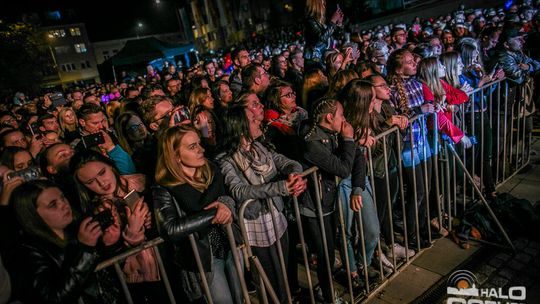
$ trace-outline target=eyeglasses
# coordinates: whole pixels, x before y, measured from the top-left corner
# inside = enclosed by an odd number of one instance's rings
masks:
[[[159,121],[163,119],[171,116],[171,114],[178,108],[173,107],[162,116],[159,118],[157,118],[150,123],[154,123]]]
[[[142,127],[143,126],[145,125],[141,122],[137,124],[130,125],[128,129],[131,131],[134,131]]]
[[[372,86],[376,88],[378,87],[389,88],[388,84],[386,83],[382,83],[384,84],[374,85]]]
[[[281,98],[285,97],[288,98],[292,98],[296,96],[296,92],[294,91],[290,91],[292,92],[289,92],[285,94],[280,96]]]

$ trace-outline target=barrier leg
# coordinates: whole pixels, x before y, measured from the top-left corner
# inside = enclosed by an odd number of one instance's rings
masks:
[[[316,197],[315,199],[317,206],[319,224],[321,229],[321,233],[323,246],[324,256],[326,263],[329,280],[331,295],[332,302],[335,302],[334,285],[333,287],[332,266],[334,261],[329,261],[329,250],[326,237],[326,231],[324,226],[324,222],[321,201],[321,188],[320,181],[317,177],[317,173],[315,171],[312,175],[315,181],[315,191]],[[334,250],[333,248],[330,250]]]
[[[354,294],[353,290],[351,273],[350,268],[350,259],[348,253],[347,247],[346,224],[344,218],[343,206],[341,200],[341,195],[338,194],[338,206],[339,218],[341,237],[342,239],[343,251],[345,258],[345,264],[347,275],[349,292],[351,301],[354,302]],[[340,184],[338,177],[336,177],[336,185]]]
[[[124,274],[119,265],[118,262],[115,262],[114,265],[115,270],[120,281],[122,289],[126,298],[127,304],[133,304],[133,300],[130,293],[129,289],[125,280]]]
[[[458,163],[464,171],[469,181],[472,185],[479,196],[482,202],[495,222],[497,226],[503,235],[505,239],[510,246],[514,252],[517,252],[512,242],[496,216],[482,194],[480,189],[476,185],[472,177],[466,169],[462,161],[457,157],[457,153],[455,152],[454,148],[451,144],[447,142],[446,145],[448,149],[454,156]]]
[[[176,304],[176,302],[166,271],[159,251],[157,247],[157,245],[154,249],[158,266],[160,271],[161,276],[166,289],[167,294],[171,303],[172,304]]]
[[[308,284],[311,303],[315,304],[315,298],[313,289],[313,285],[312,281],[311,276],[307,254],[306,246],[303,229],[301,217],[299,209],[297,197],[293,197],[293,201],[295,213],[297,220],[297,225],[299,232],[299,239],[301,244],[302,252],[304,263],[306,269],[306,273]]]
[[[252,303],[249,297],[249,294],[243,273],[243,270],[240,262],[240,258],[238,254],[236,244],[233,233],[231,224],[226,224],[226,230],[233,257],[237,274],[239,279],[244,299],[244,303],[248,304]]]
[[[194,237],[192,233],[191,235],[190,233],[189,238],[196,261],[201,278],[202,286],[204,290],[206,298],[206,301],[210,304],[214,303],[213,302],[210,290],[206,277],[205,273],[200,257],[197,245]]]

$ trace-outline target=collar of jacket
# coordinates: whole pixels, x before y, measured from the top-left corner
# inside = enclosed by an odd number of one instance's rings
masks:
[[[335,131],[322,127],[318,125],[319,126],[316,126],[314,131],[306,138],[306,141],[323,141],[329,140],[327,141],[337,140],[337,135],[339,134]]]

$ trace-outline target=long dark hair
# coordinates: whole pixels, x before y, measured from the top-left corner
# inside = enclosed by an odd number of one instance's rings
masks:
[[[367,137],[370,127],[369,107],[373,96],[373,88],[371,83],[364,80],[354,79],[345,86],[341,92],[339,100],[343,102],[344,111],[347,121],[351,124],[355,131],[355,139],[358,140]]]
[[[83,184],[77,179],[77,171],[89,162],[100,162],[110,166],[115,176],[117,184],[115,191],[115,197],[120,190],[127,193],[128,192],[127,185],[123,184],[120,178],[120,174],[115,165],[110,159],[92,150],[85,150],[75,154],[70,161],[70,172],[72,172],[72,177],[76,186],[76,191],[79,193],[80,207],[83,213],[91,212],[94,208],[92,206],[92,201],[96,195],[92,192]]]
[[[40,194],[45,190],[51,188],[60,188],[49,180],[38,180],[30,182],[26,182],[14,189],[11,196],[10,205],[14,207],[16,216],[23,230],[30,235],[54,244],[60,247],[65,247],[67,243],[66,240],[62,240],[45,222],[37,212],[37,200]]]
[[[119,144],[130,156],[134,152],[127,134],[128,125],[129,121],[133,116],[137,116],[136,113],[127,111],[118,116],[115,121],[114,127],[115,129]]]
[[[222,149],[220,149],[226,153],[226,155],[230,155],[238,150],[241,144],[241,139],[244,138],[251,141],[249,122],[246,115],[245,110],[245,106],[236,104],[230,107],[225,113],[223,120]]]

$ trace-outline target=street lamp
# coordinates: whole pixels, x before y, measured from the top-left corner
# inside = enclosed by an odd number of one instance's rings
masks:
[[[137,39],[141,38],[139,36],[139,32],[142,31],[142,30],[144,26],[144,24],[143,23],[139,21],[137,24],[135,31],[136,29],[136,35]]]

